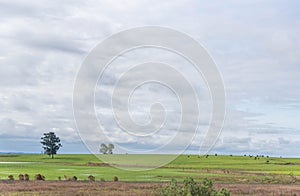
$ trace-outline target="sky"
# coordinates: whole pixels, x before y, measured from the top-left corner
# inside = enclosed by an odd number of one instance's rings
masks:
[[[223,79],[226,93],[226,115],[222,131],[210,153],[231,154],[260,154],[290,157],[299,157],[300,131],[300,18],[299,1],[256,0],[204,1],[188,0],[152,1],[148,0],[114,1],[56,1],[38,1],[0,0],[0,152],[20,152],[41,153],[40,138],[44,132],[53,131],[61,138],[63,147],[58,153],[91,153],[81,138],[74,119],[72,99],[74,85],[78,71],[91,50],[109,36],[127,29],[144,26],[159,26],[168,27],[186,33],[204,46],[217,65]],[[170,51],[154,48],[144,48],[129,52],[112,62],[95,88],[95,110],[98,118],[112,142],[129,149],[139,149],[143,152],[168,142],[175,134],[174,130],[180,122],[179,118],[180,104],[170,90],[157,84],[146,84],[133,94],[128,107],[135,122],[142,124],[149,122],[149,108],[154,100],[162,102],[167,113],[165,125],[159,133],[150,138],[131,137],[122,132],[115,121],[109,104],[112,91],[117,80],[128,67],[142,62],[155,61],[173,64],[186,77],[197,92],[201,114],[198,130],[186,153],[198,153],[200,143],[209,126],[211,111],[211,101],[208,89],[203,78],[195,73],[190,63]],[[97,138],[97,133],[91,132],[91,138],[97,143],[102,143],[101,138]],[[117,147],[115,153],[125,153],[124,149]],[[194,134],[186,125],[187,134]],[[164,153],[174,153],[174,147]],[[168,73],[162,73],[171,78]]]

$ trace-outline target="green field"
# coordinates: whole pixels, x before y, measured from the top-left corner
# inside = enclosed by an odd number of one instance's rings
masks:
[[[4,180],[9,175],[14,175],[16,179],[18,175],[27,173],[32,177],[39,173],[45,176],[47,180],[57,180],[58,176],[62,177],[65,175],[69,177],[77,176],[79,180],[87,180],[87,176],[94,175],[98,181],[102,178],[108,181],[112,180],[114,176],[118,176],[120,181],[143,181],[147,182],[151,181],[155,182],[168,181],[173,178],[180,180],[190,176],[197,180],[205,178],[212,178],[215,182],[230,183],[292,183],[298,183],[300,172],[300,158],[288,158],[260,157],[255,160],[254,157],[245,156],[211,155],[207,157],[194,155],[181,155],[176,159],[170,163],[160,168],[143,171],[128,171],[105,165],[101,165],[101,161],[93,155],[85,154],[60,154],[55,156],[54,160],[45,155],[0,155],[0,179]],[[169,155],[100,155],[103,156],[112,156],[113,158],[124,159],[124,164],[130,160],[134,160],[138,156],[144,156],[145,160],[149,160],[149,163]],[[35,162],[33,163],[3,163],[5,162]]]

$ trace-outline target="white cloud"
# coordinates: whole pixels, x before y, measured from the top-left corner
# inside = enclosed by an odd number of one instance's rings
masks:
[[[218,1],[205,2],[192,0],[155,2],[151,1],[78,1],[14,1],[0,1],[0,84],[0,136],[7,141],[17,136],[26,138],[29,130],[37,139],[45,131],[55,129],[68,144],[77,146],[81,149],[73,120],[72,107],[72,91],[76,73],[83,59],[96,44],[111,34],[133,27],[147,25],[158,25],[167,26],[187,33],[205,45],[216,61],[223,76],[227,92],[227,116],[221,138],[215,149],[225,153],[262,151],[277,154],[287,154],[291,156],[300,156],[295,146],[300,139],[298,119],[300,115],[299,107],[300,87],[298,82],[300,75],[299,61],[300,49],[300,17],[297,11],[298,2],[260,1],[230,1],[226,3]],[[188,64],[173,55],[153,50],[143,50],[122,56],[107,73],[104,85],[96,94],[96,103],[106,103],[109,99],[112,85],[125,69],[127,64],[150,60],[153,56],[158,60],[168,59],[168,63],[178,63],[177,68],[183,72],[196,87],[202,100],[200,108],[208,113],[201,119],[200,136],[194,140],[199,141],[207,129],[210,112],[209,95],[204,83],[193,71],[186,68]],[[147,141],[131,138],[119,133],[116,125],[112,123],[109,108],[102,105],[99,110],[104,117],[105,125],[113,134],[115,143],[121,140],[133,146],[144,144],[146,146],[157,145],[168,140],[165,133]],[[147,105],[141,104],[135,107],[142,111],[134,111],[136,120],[144,118]],[[179,109],[172,106],[177,103],[171,98],[165,98],[170,104],[170,110]],[[34,143],[29,141],[27,151],[35,151],[38,145],[29,145]],[[151,100],[157,91],[147,91],[147,98]],[[136,101],[143,101],[143,93],[137,94]],[[170,117],[169,122],[175,121],[175,115]],[[232,142],[237,148],[228,146]],[[175,128],[175,123],[169,126]],[[5,150],[5,146],[0,148]]]

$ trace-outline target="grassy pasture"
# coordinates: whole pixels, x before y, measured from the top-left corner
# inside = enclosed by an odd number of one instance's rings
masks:
[[[220,155],[216,156],[212,155],[208,157],[193,155],[180,155],[172,162],[160,168],[144,171],[128,171],[105,165],[98,158],[93,155],[85,154],[60,154],[55,156],[54,160],[45,155],[0,155],[0,179],[5,180],[10,173],[16,177],[21,173],[28,173],[32,178],[35,174],[40,173],[46,177],[46,180],[57,180],[58,176],[77,176],[79,180],[87,180],[87,176],[94,175],[98,181],[102,178],[108,181],[112,180],[114,176],[118,176],[120,181],[143,182],[159,182],[168,181],[172,178],[182,181],[188,176],[192,177],[196,180],[200,180],[206,177],[212,179],[216,182],[225,183],[299,183],[300,175],[300,158],[288,158],[260,157],[256,160],[247,156],[236,156]],[[138,157],[144,156],[144,159],[149,161],[149,163],[169,155],[119,155],[100,155],[124,160],[124,164],[128,166]],[[35,162],[30,164],[26,163],[2,163],[5,162]],[[131,166],[136,168],[136,165]]]

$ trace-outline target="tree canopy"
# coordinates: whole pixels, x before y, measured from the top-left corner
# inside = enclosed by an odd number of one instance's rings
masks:
[[[100,145],[100,153],[105,154],[113,154],[114,145],[110,143],[110,144],[107,145],[103,143]]]
[[[62,146],[61,142],[60,144],[60,139],[56,135],[54,132],[47,132],[49,133],[44,133],[44,135],[45,136],[41,137],[41,144],[43,145],[44,153],[50,156],[51,156],[52,160],[54,158],[54,154],[57,154],[57,152]]]

